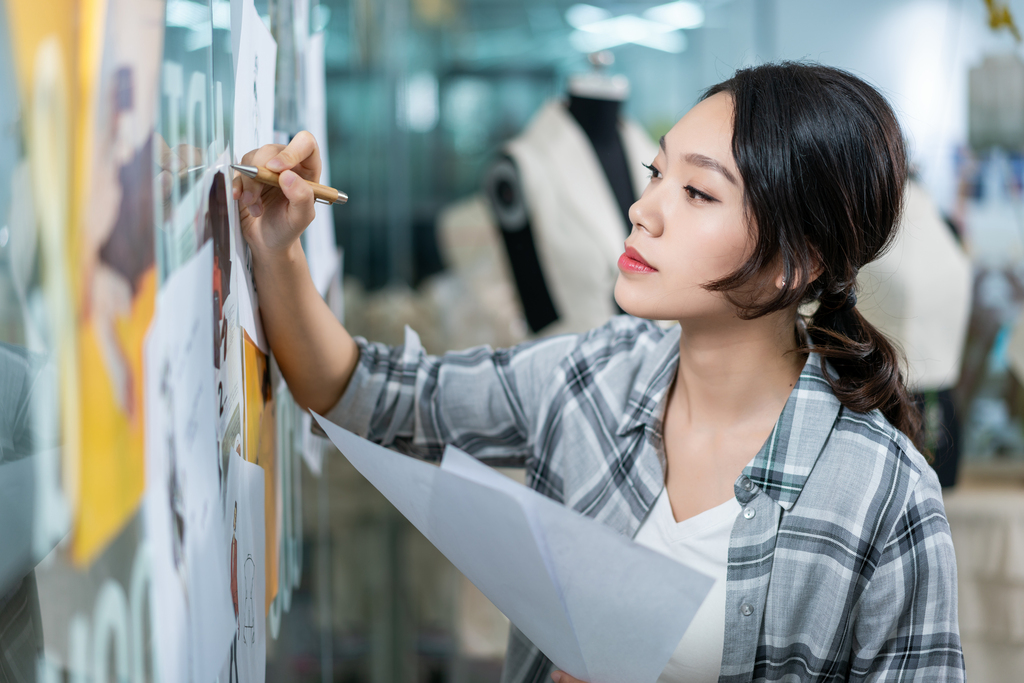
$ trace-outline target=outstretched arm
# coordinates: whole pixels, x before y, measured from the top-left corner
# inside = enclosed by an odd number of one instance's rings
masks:
[[[300,179],[319,181],[321,162],[316,141],[310,133],[302,131],[287,145],[267,145],[243,155],[242,164],[262,166],[280,174],[280,189],[240,176],[234,179],[234,196],[239,202],[242,232],[251,250],[262,319],[267,338],[295,401],[302,407],[325,414],[337,401],[347,386],[359,359],[359,349],[351,336],[333,315],[312,282],[299,236],[315,217],[314,198],[311,188]]]

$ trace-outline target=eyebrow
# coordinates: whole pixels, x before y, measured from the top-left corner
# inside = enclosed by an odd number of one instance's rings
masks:
[[[727,180],[738,187],[739,185],[734,175],[728,169],[715,159],[701,154],[694,153],[690,153],[683,156],[684,160],[694,165],[714,171],[718,172],[725,176]],[[659,143],[662,150],[667,152],[665,136],[661,136]]]

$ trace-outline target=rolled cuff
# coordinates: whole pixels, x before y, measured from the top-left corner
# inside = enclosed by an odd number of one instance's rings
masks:
[[[326,419],[363,438],[369,437],[371,423],[382,395],[387,391],[388,373],[373,372],[370,358],[379,355],[373,352],[386,347],[378,344],[372,344],[363,337],[358,336],[353,338],[359,349],[360,355],[354,372],[345,391],[334,406],[322,416]],[[402,355],[403,363],[419,357],[423,350],[420,339],[415,331],[406,326],[405,331],[405,341]],[[314,418],[310,431],[317,436],[327,437]]]

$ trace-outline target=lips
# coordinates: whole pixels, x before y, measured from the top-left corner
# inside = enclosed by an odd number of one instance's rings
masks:
[[[618,264],[619,269],[625,272],[646,273],[658,272],[657,270],[644,260],[642,256],[632,247],[626,246],[624,253],[619,257]]]

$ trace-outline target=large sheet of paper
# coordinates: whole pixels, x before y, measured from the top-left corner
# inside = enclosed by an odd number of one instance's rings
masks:
[[[196,256],[173,273],[157,295],[157,313],[145,343],[147,466],[144,519],[151,551],[153,579],[151,587],[157,660],[162,680],[213,680],[218,674],[233,633],[233,619],[226,559],[221,551],[223,544],[216,430],[216,401],[213,366],[213,244],[208,241]]]
[[[233,147],[236,164],[248,152],[273,141],[275,82],[277,47],[275,40],[255,9],[253,0],[242,0],[242,9],[235,78]]]
[[[639,545],[594,520],[582,516],[497,473],[456,448],[447,448],[440,468],[400,455],[360,438],[317,415],[315,419],[350,462],[561,669],[582,680],[655,683],[714,582],[710,577]]]

